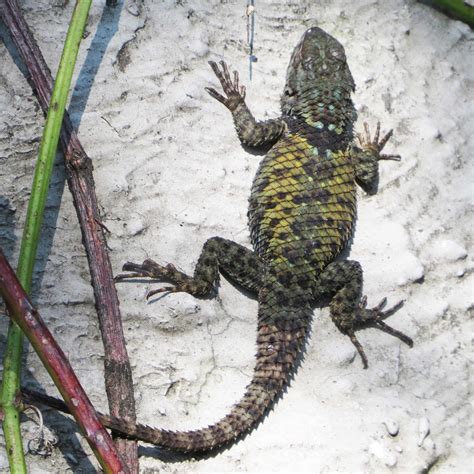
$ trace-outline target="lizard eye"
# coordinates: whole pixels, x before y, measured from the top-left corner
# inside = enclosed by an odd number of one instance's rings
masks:
[[[284,92],[283,92],[285,96],[290,97],[294,95],[295,93],[291,88],[287,86],[286,88],[285,86]]]
[[[332,50],[330,53],[330,54],[334,59],[339,60],[344,60],[344,57],[341,51],[337,50]]]

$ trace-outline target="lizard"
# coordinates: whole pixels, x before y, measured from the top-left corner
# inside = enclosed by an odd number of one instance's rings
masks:
[[[104,424],[122,435],[183,453],[200,453],[227,446],[250,431],[261,421],[288,384],[304,348],[315,304],[324,297],[329,297],[330,316],[339,330],[350,338],[362,360],[364,368],[368,368],[368,360],[355,332],[366,327],[376,327],[398,338],[411,347],[412,339],[383,321],[401,307],[402,302],[385,311],[386,298],[373,308],[367,308],[367,298],[362,295],[363,278],[361,265],[357,261],[341,259],[341,253],[350,245],[356,216],[357,184],[370,195],[376,192],[379,160],[400,160],[399,156],[380,153],[392,135],[392,129],[381,137],[379,121],[372,140],[369,126],[364,123],[364,133],[355,134],[353,129],[357,114],[351,98],[355,85],[342,44],[319,27],[312,27],[306,31],[292,53],[281,100],[281,118],[257,122],[245,103],[246,89],[240,82],[236,71],[231,74],[226,63],[209,62],[223,89],[223,94],[212,88],[206,88],[207,92],[231,112],[239,139],[245,147],[256,148],[267,147],[268,151],[260,164],[252,185],[249,201],[248,218],[253,250],[219,236],[206,240],[192,277],[178,270],[173,264],[161,265],[149,258],[140,264],[126,262],[116,279],[149,278],[173,284],[149,291],[147,297],[164,292],[186,292],[197,297],[210,296],[216,288],[220,273],[258,297],[257,350],[254,372],[243,396],[219,422],[201,429],[184,432],[174,432],[132,423],[102,415]]]

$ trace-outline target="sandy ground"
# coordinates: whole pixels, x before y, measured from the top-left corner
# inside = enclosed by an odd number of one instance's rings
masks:
[[[224,59],[239,71],[248,88],[248,104],[259,118],[277,117],[286,68],[293,47],[307,26],[319,25],[343,42],[358,89],[354,98],[359,111],[359,129],[364,120],[394,128],[394,138],[386,150],[402,154],[402,163],[382,162],[379,194],[370,198],[360,193],[357,229],[350,255],[361,262],[365,271],[365,291],[372,305],[386,295],[391,303],[407,300],[391,324],[415,338],[415,348],[409,349],[396,339],[371,329],[360,334],[371,364],[365,372],[349,340],[336,331],[326,309],[315,311],[313,329],[302,366],[283,399],[254,433],[224,452],[201,460],[177,458],[148,446],[141,448],[142,472],[291,471],[332,472],[472,472],[472,432],[469,312],[472,308],[472,164],[473,34],[468,27],[413,1],[257,1],[254,78],[248,82],[245,1],[182,1],[128,2],[109,12],[100,1],[93,3],[87,37],[82,47],[69,111],[84,145],[94,162],[97,191],[109,237],[113,267],[119,273],[123,261],[151,257],[191,272],[206,239],[216,234],[249,246],[246,218],[247,196],[260,157],[247,154],[238,143],[229,112],[207,95],[203,87],[217,84],[206,61]],[[148,302],[143,297],[154,285],[131,283],[119,285],[123,321],[133,370],[139,420],[165,428],[190,429],[217,421],[241,395],[252,373],[257,305],[224,280],[216,300],[197,300],[183,293]],[[37,273],[35,299],[43,316],[67,354],[96,406],[105,411],[102,354],[87,265],[75,214],[59,157],[54,174]],[[42,115],[8,42],[0,44],[0,244],[16,263],[29,189],[43,123]],[[69,418],[45,411],[46,423],[60,441],[48,457],[28,454],[31,472],[92,472],[98,466]],[[28,21],[49,64],[56,70],[73,2],[21,1]],[[57,393],[33,351],[28,347],[24,379],[30,384]],[[0,322],[0,351],[4,346],[6,326],[4,317]],[[7,471],[4,449],[0,445],[0,470]],[[32,423],[25,423],[25,431],[35,431]]]

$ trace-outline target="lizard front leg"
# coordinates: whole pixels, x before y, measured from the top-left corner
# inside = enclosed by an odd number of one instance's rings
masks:
[[[356,182],[369,194],[374,194],[376,190],[378,182],[378,163],[382,160],[387,160],[400,161],[401,157],[398,155],[384,154],[380,153],[392,135],[393,130],[388,131],[379,141],[380,135],[380,122],[378,122],[375,134],[373,139],[371,139],[368,123],[364,123],[364,133],[357,134],[357,137],[359,146],[353,146],[350,151],[351,157],[354,163],[355,167]]]
[[[411,347],[414,343],[408,336],[386,324],[383,320],[396,312],[403,304],[399,303],[386,311],[382,311],[386,303],[386,297],[374,308],[366,308],[367,301],[366,296],[362,297],[362,286],[363,282],[362,269],[359,262],[348,260],[334,262],[328,265],[319,277],[316,290],[318,294],[330,294],[332,298],[330,304],[330,314],[333,321],[341,332],[349,336],[362,359],[364,368],[368,368],[368,361],[362,346],[354,333],[358,330],[370,327],[375,327],[396,337]]]
[[[231,280],[252,293],[258,293],[263,283],[263,264],[254,252],[234,242],[218,237],[214,237],[207,240],[203,247],[192,277],[176,269],[173,264],[161,265],[150,259],[145,260],[142,264],[128,262],[124,264],[123,270],[129,272],[116,276],[116,281],[120,281],[135,278],[148,278],[171,282],[174,286],[167,286],[150,291],[147,295],[148,298],[158,293],[167,292],[186,292],[194,296],[202,297],[209,295],[219,279],[219,270]]]
[[[245,86],[239,84],[239,76],[237,71],[233,71],[233,80],[231,77],[227,65],[224,61],[220,61],[221,69],[214,61],[209,61],[210,65],[220,82],[224,92],[225,96],[222,95],[213,88],[205,88],[208,93],[214,98],[226,106],[232,113],[237,133],[242,144],[249,147],[264,147],[273,145],[283,133],[286,127],[284,121],[280,119],[272,119],[265,121],[256,121],[245,102],[245,95],[246,91]]]

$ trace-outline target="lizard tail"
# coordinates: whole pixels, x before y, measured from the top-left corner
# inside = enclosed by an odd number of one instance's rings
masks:
[[[295,320],[282,320],[266,324],[260,324],[258,330],[256,364],[253,377],[240,401],[235,404],[227,415],[215,424],[198,430],[183,432],[162,430],[109,417],[103,417],[104,424],[115,431],[128,437],[156,445],[166,449],[184,453],[195,453],[207,451],[227,445],[248,432],[262,420],[267,412],[289,381],[305,342],[309,323],[309,317]]]

